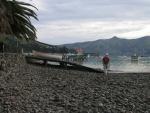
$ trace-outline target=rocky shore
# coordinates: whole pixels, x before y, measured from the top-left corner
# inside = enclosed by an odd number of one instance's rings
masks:
[[[109,74],[106,76],[103,74],[73,70],[59,69],[60,68],[43,67],[26,64],[20,56],[19,58],[20,60],[14,60],[16,63],[16,65],[8,65],[7,71],[0,71],[0,113],[150,113],[150,74],[138,73],[139,74],[133,73]],[[18,62],[21,61],[21,63]]]

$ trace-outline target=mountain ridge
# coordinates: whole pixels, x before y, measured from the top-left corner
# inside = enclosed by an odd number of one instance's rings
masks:
[[[150,36],[146,36],[135,39],[130,39],[120,38],[116,36],[115,36],[109,39],[99,39],[94,41],[78,42],[69,44],[65,44],[63,45],[67,47],[68,48],[83,48],[84,52],[89,53],[94,53],[105,54],[106,52],[110,53],[110,54],[115,56],[122,55],[130,56],[134,54],[135,53],[141,56],[145,56],[150,55]]]

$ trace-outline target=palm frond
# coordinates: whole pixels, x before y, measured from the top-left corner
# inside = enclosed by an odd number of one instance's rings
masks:
[[[36,33],[36,28],[32,25],[31,20],[31,18],[35,18],[33,19],[38,20],[37,15],[34,11],[35,10],[30,9],[30,7],[32,7],[36,9],[37,9],[36,7],[28,3],[16,1],[16,0],[9,1],[7,0],[1,0],[0,3],[1,3],[0,6],[4,6],[1,8],[4,10],[3,15],[3,22],[5,19],[5,23],[8,23],[4,25],[2,25],[2,22],[0,18],[0,33],[5,32],[7,34],[11,34],[15,36],[19,39],[35,40],[37,38]],[[1,28],[5,27],[4,26],[7,28],[2,31]],[[0,10],[0,15],[2,15],[2,13]],[[10,29],[8,29],[9,27]],[[9,30],[11,29],[11,31]]]

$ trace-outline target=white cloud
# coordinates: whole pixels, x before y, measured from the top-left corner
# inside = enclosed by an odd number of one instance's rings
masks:
[[[145,25],[144,24],[143,29],[139,30],[133,30],[132,32],[132,30],[128,32],[123,33],[117,36],[128,38],[129,39],[142,37],[148,35],[150,36],[150,30],[149,32],[150,27],[150,23],[149,25]]]
[[[113,36],[117,36],[127,38],[137,38],[141,36],[150,35],[149,31],[150,25],[150,14],[149,16],[150,10],[150,0],[94,0],[22,0],[20,1],[28,2],[35,5],[39,10],[38,13],[39,22],[34,23],[37,28],[38,40],[41,41],[48,43],[55,44],[59,44],[66,43],[83,41],[100,39],[101,38],[110,38]]]
[[[150,26],[150,21],[110,21],[112,22],[108,21],[51,21],[47,23],[44,24],[46,25],[39,25],[38,28],[39,31],[38,32],[39,40],[45,42],[53,44],[57,44],[68,43],[76,41],[76,42],[80,41],[93,40],[105,38],[110,38],[117,35],[118,36],[128,38],[139,38],[140,36],[149,35],[150,35],[149,31],[148,33]]]
[[[46,4],[46,0],[17,0],[20,1],[32,4],[33,5],[38,8],[39,12],[39,13],[43,11],[47,11],[48,9],[48,5]]]

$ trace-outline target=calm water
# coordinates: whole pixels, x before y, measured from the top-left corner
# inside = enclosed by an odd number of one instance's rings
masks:
[[[119,56],[117,57],[113,57],[111,58],[110,67],[111,70],[115,70],[127,72],[150,72],[150,57],[139,57],[139,61],[138,64],[135,64],[131,63],[131,58],[129,57],[123,56]],[[101,57],[90,57],[85,61],[84,61],[83,65],[94,68],[103,68],[102,62],[101,61]]]

